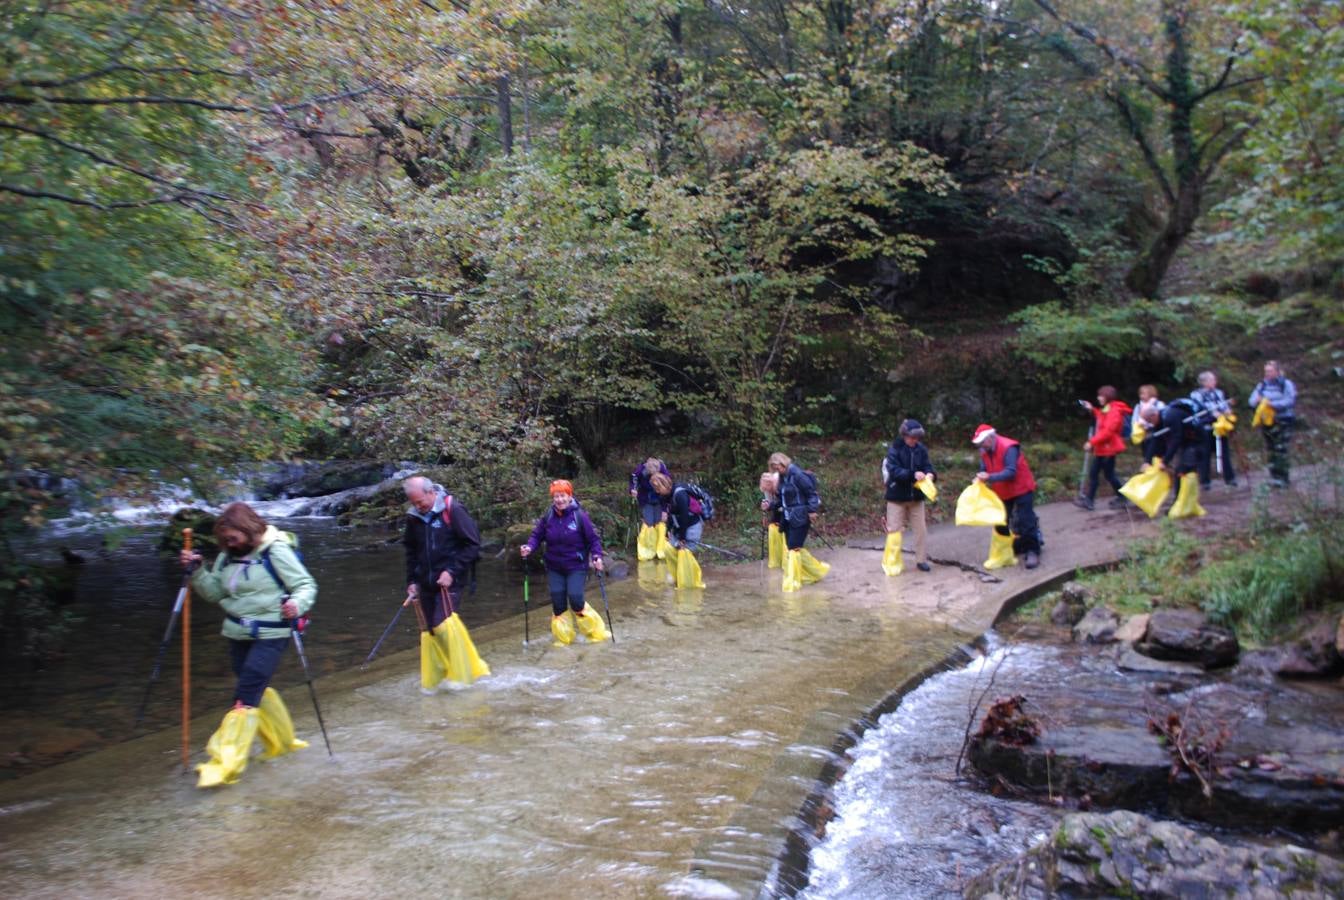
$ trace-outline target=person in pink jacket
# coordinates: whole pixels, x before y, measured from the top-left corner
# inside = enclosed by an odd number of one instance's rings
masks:
[[[1117,494],[1110,504],[1113,508],[1122,508],[1127,502],[1119,492],[1122,483],[1116,474],[1116,457],[1126,448],[1125,418],[1132,413],[1132,408],[1118,398],[1118,392],[1114,386],[1104,385],[1097,390],[1097,405],[1082,401],[1092,414],[1095,421],[1093,432],[1084,445],[1084,449],[1092,451],[1093,457],[1089,470],[1086,492],[1075,499],[1075,504],[1087,510],[1092,510],[1100,479],[1103,475]]]

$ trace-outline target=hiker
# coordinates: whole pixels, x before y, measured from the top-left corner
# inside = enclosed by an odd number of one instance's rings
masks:
[[[1217,387],[1217,376],[1211,371],[1204,371],[1198,374],[1198,387],[1189,395],[1207,414],[1202,423],[1204,446],[1199,473],[1200,488],[1206,490],[1211,487],[1211,467],[1215,459],[1220,462],[1223,480],[1228,487],[1237,488],[1237,481],[1230,450],[1228,435],[1215,433],[1215,424],[1219,419],[1232,413],[1232,399]]]
[[[888,448],[881,468],[885,492],[885,525],[887,534],[883,557],[883,568],[887,575],[899,575],[903,568],[901,557],[902,530],[909,525],[915,539],[916,568],[927,573],[932,569],[927,560],[927,531],[925,509],[926,492],[936,478],[927,448],[922,442],[927,433],[915,419],[906,419],[899,425],[898,436]],[[921,488],[921,483],[927,480],[929,484]]]
[[[407,595],[403,605],[414,607],[421,627],[421,690],[429,695],[442,688],[462,687],[490,673],[489,667],[480,657],[457,611],[471,570],[481,553],[478,527],[463,504],[426,476],[415,475],[402,482],[408,504],[404,536]]]
[[[1279,487],[1286,487],[1290,481],[1289,445],[1294,428],[1297,391],[1295,384],[1284,376],[1277,361],[1271,360],[1265,363],[1263,370],[1264,376],[1250,395],[1249,405],[1257,410],[1252,427],[1262,427],[1272,485]]]
[[[553,611],[551,630],[558,643],[566,646],[574,641],[575,627],[588,641],[596,643],[608,639],[609,635],[599,613],[584,601],[584,590],[587,571],[590,565],[599,572],[603,571],[603,551],[597,531],[588,515],[576,501],[572,482],[561,479],[552,482],[549,489],[552,505],[545,515],[537,521],[528,542],[519,548],[523,558],[529,557],[543,541],[546,545],[544,559]]]
[[[768,471],[762,473],[758,482],[758,487],[762,495],[763,508],[762,521],[762,528],[765,534],[767,547],[766,554],[768,568],[782,568],[785,552],[785,543],[781,510],[777,508],[766,509],[767,505],[772,507],[778,492],[780,478],[777,472]]]
[[[659,473],[651,477],[651,484],[656,492],[668,505],[667,534],[668,545],[671,549],[671,579],[677,588],[704,588],[701,569],[692,552],[698,548],[704,525],[703,506],[686,485],[674,483],[668,475]]]
[[[1160,413],[1160,430],[1165,441],[1161,458],[1164,467],[1171,473],[1177,487],[1177,497],[1168,513],[1171,518],[1180,518],[1193,515],[1202,516],[1205,512],[1198,502],[1199,490],[1199,473],[1205,464],[1206,446],[1202,424],[1209,414],[1191,397],[1181,397],[1167,405]]]
[[[1025,568],[1034,570],[1039,564],[1039,557],[1042,547],[1042,538],[1038,520],[1033,508],[1036,484],[1027,460],[1017,440],[998,435],[992,425],[982,424],[975,429],[972,442],[980,451],[980,470],[976,477],[985,483],[1004,502],[1007,518],[1007,526],[995,526],[995,533],[1002,538],[1011,537],[1013,555],[1025,554]]]
[[[1086,491],[1074,500],[1075,504],[1090,511],[1094,508],[1094,502],[1101,477],[1105,477],[1116,493],[1110,504],[1111,508],[1122,508],[1128,503],[1119,492],[1122,484],[1116,474],[1116,458],[1126,448],[1124,423],[1133,410],[1118,398],[1118,391],[1112,385],[1105,385],[1097,389],[1096,406],[1086,401],[1079,401],[1093,415],[1095,422],[1093,432],[1083,445],[1084,449],[1092,451],[1093,455],[1089,468]]]
[[[226,614],[221,633],[228,640],[232,670],[237,678],[233,706],[206,745],[211,761],[197,765],[199,788],[235,783],[247,766],[253,740],[260,735],[264,758],[273,758],[308,745],[295,737],[291,718],[278,692],[268,686],[291,640],[291,629],[316,601],[317,585],[299,558],[288,536],[269,524],[245,502],[227,504],[215,522],[213,532],[222,550],[209,568],[198,568],[191,577],[192,590],[202,599],[220,605]],[[202,562],[201,554],[183,549],[179,560],[188,569]]]
[[[829,571],[830,565],[816,559],[803,547],[811,525],[816,519],[821,506],[815,476],[799,467],[788,455],[777,451],[768,458],[768,469],[779,476],[778,492],[772,500],[761,500],[762,512],[777,510],[782,519],[786,549],[784,564],[783,590],[787,592],[799,590],[802,584],[818,581]]]
[[[1145,464],[1149,463],[1160,448],[1161,440],[1152,437],[1152,432],[1157,430],[1161,410],[1165,407],[1165,403],[1159,399],[1157,388],[1151,384],[1143,384],[1138,389],[1139,401],[1134,408],[1133,423],[1141,430],[1143,437],[1140,447],[1141,456]]]
[[[666,536],[668,513],[668,500],[654,489],[651,481],[652,477],[659,474],[670,478],[670,472],[662,461],[654,457],[650,457],[633,470],[630,477],[630,494],[637,504],[642,522],[637,541],[637,555],[640,560],[647,561],[659,556],[658,551]]]

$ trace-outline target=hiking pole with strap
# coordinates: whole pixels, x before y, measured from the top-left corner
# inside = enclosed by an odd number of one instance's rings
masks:
[[[736,559],[743,560],[748,558],[740,553],[718,547],[703,541],[696,541],[697,545],[706,549],[714,551]]]
[[[166,652],[171,642],[174,628],[182,612],[189,589],[190,579],[196,567],[193,562],[187,569],[170,614],[170,618],[157,652],[152,670],[133,724],[138,727],[143,721],[152,689],[158,678]],[[184,546],[190,550],[190,529],[184,529]]]
[[[529,594],[530,572],[530,561],[527,557],[523,557],[524,584],[523,585],[523,598],[525,613],[525,626],[524,647],[527,648],[530,640],[529,617]]]
[[[398,606],[397,612],[376,643],[360,668],[365,669],[373,659],[383,643],[391,633],[405,608],[404,604]]]
[[[597,576],[599,583],[600,592],[604,603],[607,621],[607,628],[613,644],[615,643],[614,629],[612,626],[612,622],[607,593],[605,586],[605,573],[601,570],[597,570]]]
[[[290,619],[291,633],[299,656],[322,735],[330,757],[334,757],[321,712],[303,642],[302,635],[303,626],[299,618]]]

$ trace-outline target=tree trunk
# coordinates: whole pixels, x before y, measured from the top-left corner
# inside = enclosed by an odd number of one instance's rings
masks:
[[[510,81],[508,74],[504,74],[499,77],[496,84],[497,90],[496,99],[497,111],[500,127],[500,140],[505,156],[512,155],[514,141],[511,108]]]

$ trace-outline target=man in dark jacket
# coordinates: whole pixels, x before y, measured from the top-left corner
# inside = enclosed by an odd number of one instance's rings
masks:
[[[481,540],[477,526],[463,504],[444,492],[442,488],[425,476],[413,476],[403,483],[406,496],[410,503],[403,542],[406,549],[406,578],[408,601],[418,599],[427,624],[432,629],[456,611],[472,566],[479,558]],[[441,602],[441,591],[447,588],[448,603]]]
[[[885,487],[887,544],[889,550],[884,552],[884,568],[890,576],[901,572],[899,560],[901,533],[908,524],[914,535],[916,544],[916,566],[921,571],[927,572],[931,569],[927,561],[927,531],[924,502],[925,494],[916,486],[921,482],[936,478],[926,446],[921,442],[926,434],[919,421],[907,419],[900,424],[898,439],[891,444],[882,465],[882,474]]]

